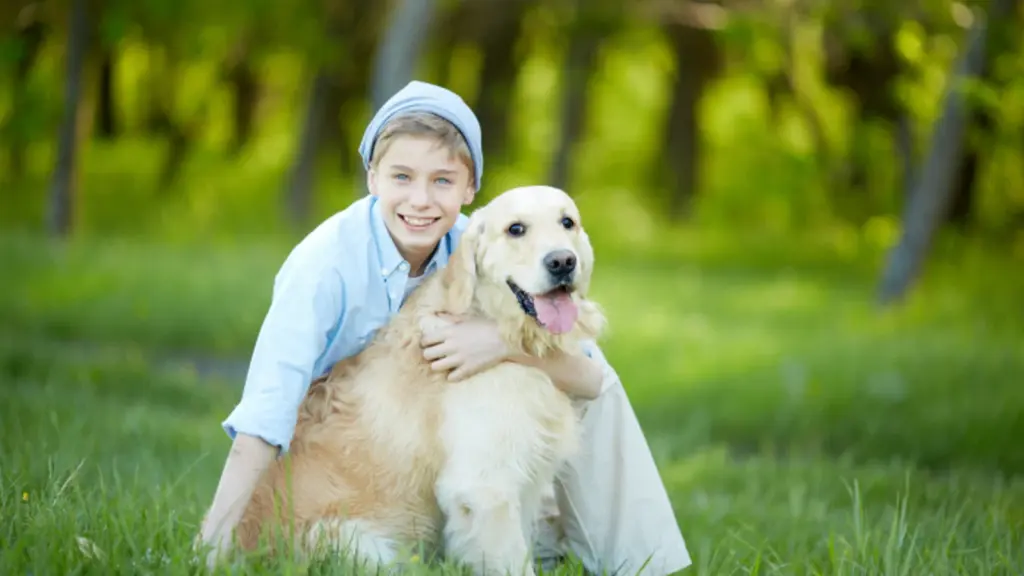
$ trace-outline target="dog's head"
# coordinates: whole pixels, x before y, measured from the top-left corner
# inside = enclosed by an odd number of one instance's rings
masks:
[[[508,342],[526,352],[540,355],[552,348],[582,339],[596,339],[604,327],[605,319],[598,306],[587,298],[594,265],[594,253],[581,221],[579,211],[572,199],[562,190],[546,186],[528,186],[508,190],[474,213],[445,272],[446,307],[455,314],[476,313],[496,320]]]

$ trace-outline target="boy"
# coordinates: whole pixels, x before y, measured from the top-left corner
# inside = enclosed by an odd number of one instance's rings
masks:
[[[414,80],[385,103],[367,127],[360,148],[371,194],[326,220],[293,249],[275,278],[272,302],[258,336],[241,401],[223,424],[233,443],[200,537],[203,542],[214,546],[214,556],[229,547],[231,535],[260,477],[278,454],[288,451],[300,404],[310,383],[341,359],[357,354],[400,307],[407,294],[427,276],[445,266],[469,219],[459,211],[471,203],[481,183],[483,168],[480,127],[475,115],[458,95],[440,87]],[[557,386],[586,404],[582,454],[566,467],[555,486],[559,523],[565,537],[544,542],[559,554],[574,552],[590,572],[636,572],[647,561],[646,573],[658,576],[685,568],[691,562],[654,462],[617,376],[594,343],[584,354],[541,360],[511,357],[493,326],[483,321],[450,319],[442,328],[423,334],[424,357],[456,381],[502,361],[528,362],[547,372]]]

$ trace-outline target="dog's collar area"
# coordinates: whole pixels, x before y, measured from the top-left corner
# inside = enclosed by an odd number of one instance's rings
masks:
[[[509,279],[507,283],[517,300],[523,311],[529,316],[535,319],[538,318],[533,298],[511,280]]]

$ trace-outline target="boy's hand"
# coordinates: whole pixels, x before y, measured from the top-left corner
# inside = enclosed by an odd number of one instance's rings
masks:
[[[499,334],[495,322],[478,319],[465,319],[447,315],[438,315],[421,321],[423,357],[431,362],[431,367],[438,371],[449,371],[449,381],[456,381],[472,376],[505,360],[510,356],[510,350]]]
[[[230,535],[214,536],[205,537],[202,532],[194,537],[192,549],[194,554],[196,554],[195,561],[205,565],[209,570],[214,570],[219,563],[224,561],[232,549]]]

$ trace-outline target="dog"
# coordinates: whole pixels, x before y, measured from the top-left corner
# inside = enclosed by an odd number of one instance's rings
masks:
[[[533,574],[532,548],[542,491],[552,483],[559,467],[578,450],[579,416],[571,400],[542,370],[509,361],[455,383],[430,367],[420,345],[423,323],[436,321],[438,313],[488,318],[496,322],[507,345],[520,353],[541,357],[558,352],[581,354],[583,340],[597,340],[607,322],[598,304],[587,298],[595,256],[573,199],[562,190],[541,185],[510,189],[473,212],[447,267],[425,280],[360,354],[335,364],[327,376],[313,383],[301,406],[291,451],[273,464],[258,485],[235,532],[242,549],[253,549],[277,527],[288,530],[280,533],[303,555],[346,550],[357,561],[381,569],[408,561],[416,545],[481,574]]]

